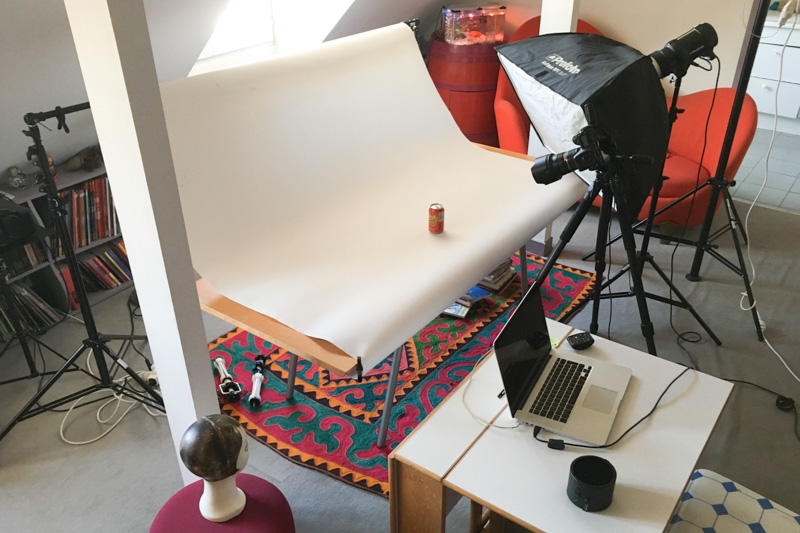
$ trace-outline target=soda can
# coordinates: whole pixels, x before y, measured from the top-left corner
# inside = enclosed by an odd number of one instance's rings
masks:
[[[442,233],[444,228],[444,206],[438,203],[434,203],[429,208],[429,231],[432,233]]]

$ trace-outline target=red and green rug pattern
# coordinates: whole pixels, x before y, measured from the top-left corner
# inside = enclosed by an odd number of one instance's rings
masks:
[[[388,494],[387,456],[459,383],[491,348],[493,342],[520,296],[518,276],[502,293],[492,295],[473,306],[466,318],[458,319],[440,315],[405,343],[391,416],[386,446],[379,449],[376,444],[393,355],[364,375],[361,382],[349,377],[337,375],[299,358],[293,400],[284,398],[290,354],[282,348],[237,328],[209,344],[211,360],[222,356],[234,381],[242,384],[246,392],[241,402],[224,404],[221,411],[237,419],[252,436],[292,461],[328,474],[366,490],[384,495]],[[546,315],[563,322],[584,303],[594,286],[594,274],[556,264],[549,274],[543,298]],[[262,405],[252,409],[247,400],[252,389],[251,378],[255,357],[261,354],[267,357],[267,370],[261,390]],[[529,253],[528,270],[532,280],[545,260]],[[513,256],[513,266],[518,269],[518,256]]]

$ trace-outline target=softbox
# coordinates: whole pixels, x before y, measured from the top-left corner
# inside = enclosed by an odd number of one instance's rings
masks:
[[[554,154],[576,148],[573,138],[588,124],[588,116],[598,128],[611,138],[617,156],[647,156],[653,158],[653,164],[640,165],[624,164],[620,166],[621,190],[617,194],[625,194],[631,219],[639,213],[656,181],[661,177],[668,144],[669,124],[665,94],[651,58],[626,45],[598,35],[566,33],[544,35],[496,47],[500,61],[542,144]],[[583,170],[576,173],[589,184],[595,180],[595,171]]]

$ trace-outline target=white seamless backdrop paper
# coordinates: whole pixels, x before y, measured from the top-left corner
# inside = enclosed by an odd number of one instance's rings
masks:
[[[548,186],[537,185],[530,176],[530,162],[484,150],[463,137],[430,79],[411,29],[401,24],[326,43],[313,50],[244,67],[205,74],[162,85],[162,95],[194,267],[220,294],[277,320],[306,335],[328,340],[353,357],[361,357],[365,368],[372,368],[579,198],[586,188],[574,175]],[[445,231],[441,234],[428,233],[428,206],[436,202],[445,206]]]

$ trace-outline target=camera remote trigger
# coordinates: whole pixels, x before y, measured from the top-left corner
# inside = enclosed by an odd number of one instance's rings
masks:
[[[585,332],[570,335],[567,339],[572,348],[576,350],[583,350],[591,346],[594,342],[594,340],[590,333]]]

